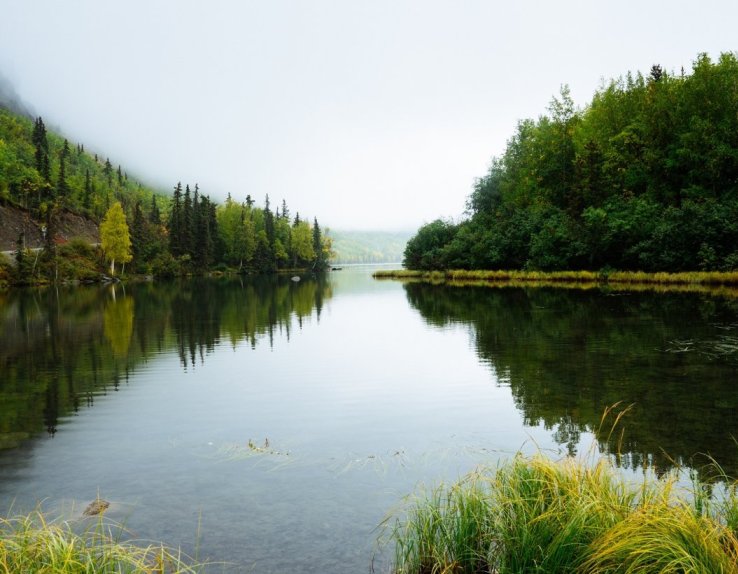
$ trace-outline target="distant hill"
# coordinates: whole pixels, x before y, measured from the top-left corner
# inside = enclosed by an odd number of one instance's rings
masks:
[[[360,231],[343,231],[331,230],[330,235],[333,241],[333,249],[335,256],[331,262],[339,264],[364,263],[398,263],[402,261],[405,246],[412,233],[408,232]]]

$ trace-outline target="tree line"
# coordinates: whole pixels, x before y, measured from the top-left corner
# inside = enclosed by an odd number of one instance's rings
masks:
[[[586,107],[577,110],[565,85],[550,104],[546,116],[520,121],[503,154],[493,159],[487,173],[477,180],[467,202],[467,215],[460,223],[439,219],[421,227],[406,246],[404,264],[411,269],[613,269],[655,271],[730,270],[738,268],[738,60],[734,53],[723,53],[716,62],[704,53],[694,61],[691,72],[670,73],[655,64],[648,75],[630,73],[601,87]]]
[[[133,261],[135,271],[165,276],[211,269],[246,271],[262,273],[269,273],[285,269],[309,269],[320,272],[327,268],[331,254],[331,238],[322,231],[316,217],[311,223],[301,220],[298,212],[292,220],[285,199],[280,207],[272,211],[268,194],[263,207],[257,207],[249,194],[241,204],[229,195],[223,205],[219,205],[200,192],[198,184],[191,188],[178,183],[175,187],[168,208],[168,214],[162,217],[154,200],[147,211],[140,201],[134,205],[130,229],[120,206],[113,206],[101,225],[101,238],[103,249],[109,256],[115,253],[122,254],[124,259]],[[104,231],[111,216],[117,220],[116,231],[109,233]],[[125,238],[130,237],[130,249],[126,252]]]
[[[241,271],[271,272],[281,269],[306,268],[321,270],[326,268],[331,254],[331,242],[314,217],[312,222],[301,219],[299,213],[292,217],[285,201],[273,211],[268,195],[263,206],[258,208],[250,195],[240,204],[230,197],[220,206],[196,186],[177,184],[170,199],[130,177],[121,166],[86,150],[82,144],[70,145],[69,141],[47,129],[41,117],[33,119],[18,115],[0,106],[0,201],[26,210],[43,233],[44,247],[41,256],[31,256],[27,249],[28,238],[22,232],[17,239],[16,262],[11,281],[34,282],[41,279],[83,279],[98,273],[79,261],[92,256],[87,248],[78,244],[60,245],[58,230],[62,213],[75,213],[100,222],[102,257],[110,266],[111,274],[129,262],[129,271],[166,276],[216,269],[236,268]],[[65,259],[67,264],[59,266],[59,258]]]

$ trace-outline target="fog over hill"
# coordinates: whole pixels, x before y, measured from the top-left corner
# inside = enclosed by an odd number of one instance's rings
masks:
[[[400,263],[403,258],[404,249],[409,238],[414,234],[410,231],[399,231],[393,232],[375,231],[339,230],[330,230],[330,236],[333,241],[333,249],[335,256],[332,262],[348,264],[359,263]]]

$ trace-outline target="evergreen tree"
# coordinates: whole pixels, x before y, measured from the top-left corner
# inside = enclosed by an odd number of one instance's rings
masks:
[[[149,213],[149,222],[157,225],[161,225],[161,217],[159,208],[156,200],[156,196],[152,194],[151,206]]]
[[[169,225],[169,248],[172,255],[176,257],[182,254],[183,224],[182,187],[180,182],[174,189],[174,193],[171,202]]]
[[[289,220],[289,211],[287,207],[286,200],[284,199],[283,198],[282,205],[281,217],[286,220]]]
[[[35,148],[35,152],[34,156],[36,169],[46,182],[50,182],[51,177],[49,155],[49,145],[45,126],[41,117],[38,117],[35,121],[32,136],[32,142]]]
[[[182,213],[181,246],[181,252],[192,256],[193,252],[194,231],[193,226],[193,210],[191,193],[189,185],[186,185],[184,197]]]
[[[112,176],[113,170],[112,165],[108,157],[106,160],[103,168],[103,172],[107,180],[109,186],[113,185],[112,184]]]
[[[141,200],[135,202],[132,223],[130,229],[130,235],[133,258],[137,262],[142,256],[146,239],[146,223],[141,206]]]
[[[66,201],[69,195],[69,187],[66,178],[66,159],[67,155],[63,150],[60,156],[60,164],[58,178],[56,188],[56,194],[57,200],[63,203]],[[64,148],[68,151],[68,148]]]
[[[315,255],[315,260],[314,267],[318,270],[324,270],[327,264],[327,262],[323,247],[323,240],[320,228],[316,217],[314,221],[312,232],[313,244],[313,248]]]
[[[204,228],[201,224],[201,204],[198,184],[195,185],[192,201],[192,237],[191,252],[193,259],[201,262],[205,260],[203,248],[201,242],[203,238],[201,234]]]
[[[270,211],[270,206],[269,197],[267,193],[265,200],[264,217],[264,225],[268,243],[271,249],[274,245],[275,235],[274,214]]]
[[[117,171],[117,177],[119,186],[123,187],[123,177],[120,164],[119,166],[118,164]]]
[[[194,255],[194,259],[201,269],[206,269],[214,262],[214,236],[216,230],[211,219],[211,203],[209,197],[203,196],[198,200],[196,236]]]

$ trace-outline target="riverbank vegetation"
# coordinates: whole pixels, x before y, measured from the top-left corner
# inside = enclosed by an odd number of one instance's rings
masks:
[[[31,284],[68,280],[91,280],[87,272],[78,272],[76,259],[67,259],[62,246],[76,238],[97,246],[83,267],[95,266],[95,280],[101,279],[110,263],[110,276],[124,271],[114,262],[127,263],[129,273],[162,276],[173,276],[205,272],[209,270],[268,273],[283,270],[307,269],[318,271],[327,268],[331,254],[331,241],[314,216],[311,220],[291,213],[285,200],[274,209],[267,195],[261,208],[249,194],[242,203],[229,197],[220,206],[196,186],[176,184],[171,198],[128,175],[127,171],[107,158],[87,150],[83,144],[75,144],[47,129],[41,117],[30,118],[6,108],[0,101],[0,251],[10,252],[0,260],[0,283]],[[114,233],[105,234],[101,222],[115,220]],[[130,241],[117,241],[127,233]]]
[[[394,573],[419,574],[434,572],[514,574],[532,572],[562,573],[665,572],[738,572],[738,497],[733,486],[721,500],[710,495],[708,486],[697,482],[692,489],[681,488],[673,477],[662,480],[645,478],[634,484],[617,474],[605,459],[592,465],[569,458],[556,462],[542,456],[526,457],[519,455],[494,469],[479,471],[450,486],[439,486],[411,500],[405,514],[393,524],[390,537],[395,545]]]
[[[689,272],[669,273],[665,272],[651,273],[636,271],[550,271],[482,270],[438,270],[428,271],[404,269],[400,270],[378,270],[372,274],[375,279],[396,279],[406,281],[421,281],[436,284],[444,284],[456,286],[511,286],[591,288],[604,288],[629,290],[697,291],[719,293],[727,296],[738,297],[738,272]]]
[[[404,266],[418,270],[463,269],[588,270],[611,269],[652,272],[727,271],[738,269],[738,57],[727,52],[714,61],[704,54],[695,59],[691,72],[669,72],[655,64],[647,75],[629,73],[602,86],[585,108],[577,109],[566,87],[551,102],[546,116],[520,121],[502,156],[493,159],[487,174],[477,180],[467,203],[468,217],[460,222],[437,220],[421,227],[405,249]]]
[[[75,530],[72,523],[58,520],[51,520],[39,510],[29,514],[0,518],[0,574],[34,573],[43,574],[105,574],[109,573],[146,574],[160,573],[175,574],[193,574],[201,570],[196,564],[178,551],[159,544],[136,544],[119,540],[119,535],[101,519],[92,528],[80,533]]]

